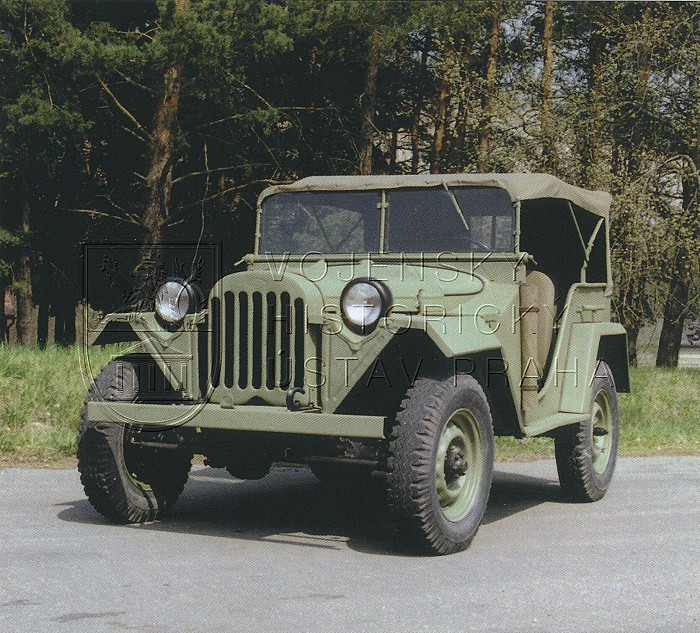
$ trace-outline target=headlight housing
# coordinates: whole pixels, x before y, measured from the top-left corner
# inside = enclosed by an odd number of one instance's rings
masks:
[[[380,319],[386,312],[390,304],[390,297],[388,289],[379,281],[368,278],[359,278],[348,284],[343,291],[340,302],[342,315],[345,324],[354,332],[364,334],[373,331]]]
[[[201,300],[201,293],[195,284],[188,280],[174,277],[166,280],[156,293],[155,300],[155,313],[168,326],[179,325],[188,313],[196,312]]]

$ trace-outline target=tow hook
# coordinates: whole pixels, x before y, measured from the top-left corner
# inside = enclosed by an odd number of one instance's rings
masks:
[[[295,396],[297,393],[301,394],[305,394],[305,390],[300,387],[292,387],[287,391],[286,396],[286,405],[289,411],[298,411],[302,408],[302,404],[295,400]]]

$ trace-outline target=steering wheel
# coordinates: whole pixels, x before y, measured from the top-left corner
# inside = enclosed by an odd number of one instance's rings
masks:
[[[481,248],[485,252],[489,252],[492,250],[491,247],[476,239],[468,235],[459,235],[457,239],[460,240],[464,240]]]

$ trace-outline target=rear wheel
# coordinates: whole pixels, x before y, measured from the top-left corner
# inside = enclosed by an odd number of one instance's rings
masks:
[[[425,378],[417,380],[404,399],[397,417],[390,444],[388,466],[388,494],[392,510],[400,530],[414,546],[434,553],[447,554],[466,549],[479,528],[488,500],[493,472],[494,448],[492,419],[486,397],[479,383],[470,376],[460,375],[441,380]]]
[[[188,477],[192,455],[181,448],[153,448],[139,445],[142,439],[154,439],[154,433],[136,430],[128,425],[113,423],[89,423],[84,406],[78,441],[78,467],[85,492],[92,506],[105,517],[117,522],[132,523],[151,521],[160,517],[172,506],[183,489]],[[138,394],[138,376],[135,364],[127,359],[117,359],[106,366],[94,381],[85,402],[110,401],[134,402]]]
[[[615,466],[619,433],[619,419],[618,398],[611,372],[607,364],[601,361],[598,365],[592,391],[589,417],[580,424],[559,429],[555,439],[555,448],[557,468],[561,487],[565,495],[572,500],[586,502],[599,500],[603,497],[609,486]]]

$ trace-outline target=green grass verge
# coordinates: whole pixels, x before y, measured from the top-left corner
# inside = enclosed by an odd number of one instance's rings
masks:
[[[83,398],[87,390],[87,378],[82,370],[79,348],[51,347],[45,350],[18,347],[0,346],[0,456],[5,462],[22,461],[51,461],[74,454],[77,427]],[[619,450],[623,454],[669,454],[673,453],[700,454],[700,371],[644,368],[633,368],[631,372],[632,394],[620,394],[622,427]],[[498,459],[514,460],[553,456],[553,441],[545,438],[518,440],[511,438],[497,438],[496,453]],[[107,348],[90,348],[90,366],[93,373],[109,361],[118,350]]]
[[[68,456],[75,453],[77,428],[83,399],[88,387],[88,382],[82,367],[79,347],[51,346],[44,350],[27,347],[17,347],[2,345],[0,349],[0,455],[6,458],[14,457],[20,460],[45,461]],[[98,347],[90,350],[90,366],[100,368],[111,359],[113,350]]]

